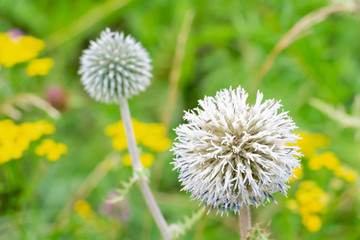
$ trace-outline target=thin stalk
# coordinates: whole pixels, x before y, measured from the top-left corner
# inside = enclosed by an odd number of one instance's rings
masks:
[[[119,9],[123,7],[131,1],[129,0],[108,0],[106,1],[102,1],[102,3],[95,6],[86,13],[74,21],[67,25],[61,28],[50,35],[45,39],[46,47],[45,51],[50,51],[84,32],[112,14]]]
[[[249,206],[248,206],[245,208],[241,209],[239,216],[239,223],[240,239],[242,240],[246,240],[246,236],[251,227],[251,212]]]
[[[167,132],[168,132],[172,114],[172,112],[176,103],[178,92],[178,83],[180,79],[181,71],[181,66],[184,59],[186,42],[189,37],[190,32],[195,12],[191,9],[185,13],[182,25],[176,41],[175,52],[172,62],[172,65],[169,78],[169,87],[167,99],[165,107],[163,110],[161,121],[165,127]],[[162,171],[164,167],[165,162],[164,155],[160,155],[157,160],[157,163],[154,169],[153,180],[152,186],[155,191],[158,189],[159,185],[162,175]],[[141,236],[141,239],[145,239],[150,232],[152,223],[153,222],[149,221],[150,215],[145,215],[143,222],[144,222]]]
[[[52,230],[57,229],[61,229],[65,227],[69,222],[72,212],[72,208],[76,202],[76,201],[87,198],[100,182],[108,173],[112,169],[117,166],[121,159],[120,155],[114,152],[112,152],[106,156],[104,160],[97,164],[96,166],[90,173],[82,183],[75,191],[72,195],[69,200],[60,212],[56,218],[53,224]]]
[[[168,95],[165,108],[163,112],[162,119],[163,124],[168,128],[171,118],[171,112],[173,111],[176,101],[178,93],[178,84],[180,79],[181,73],[181,66],[183,62],[185,55],[185,51],[186,43],[190,34],[191,28],[195,13],[192,9],[191,9],[186,12],[181,28],[181,29],[177,38],[174,57],[173,56],[173,61],[169,78],[169,86]]]
[[[128,148],[129,153],[131,157],[132,165],[134,171],[142,171],[143,167],[141,163],[139,154],[137,146],[135,139],[131,118],[130,112],[127,100],[126,98],[120,98],[119,100],[120,106],[120,110],[124,128],[125,130],[127,140]],[[170,239],[171,235],[170,234],[169,228],[162,214],[152,193],[146,180],[141,177],[139,181],[139,186],[141,190],[147,205],[164,239]]]
[[[354,13],[360,10],[360,4],[355,0],[353,1],[348,1],[347,3],[337,4],[332,4],[311,12],[302,18],[288,31],[285,34],[272,50],[266,58],[252,83],[251,92],[255,92],[258,88],[267,72],[269,71],[273,64],[275,59],[278,55],[281,52],[288,47],[297,40],[306,35],[308,30],[309,30],[315,25],[327,19],[330,15],[338,13]]]

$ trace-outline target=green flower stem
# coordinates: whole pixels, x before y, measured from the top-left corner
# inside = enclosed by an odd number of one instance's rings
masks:
[[[119,102],[120,104],[120,110],[125,131],[127,140],[129,155],[130,153],[132,164],[133,170],[141,172],[143,168],[142,163],[141,165],[140,157],[135,139],[131,118],[130,112],[127,100],[126,98],[120,98]],[[152,193],[147,182],[143,177],[139,181],[139,185],[147,205],[164,239],[170,239],[171,235],[170,234],[169,228],[162,214]]]

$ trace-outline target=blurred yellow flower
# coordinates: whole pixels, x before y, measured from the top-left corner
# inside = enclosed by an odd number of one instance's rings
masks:
[[[170,147],[171,143],[170,139],[166,138],[166,132],[165,128],[162,124],[158,123],[152,123],[148,124],[146,123],[142,123],[132,118],[132,122],[134,130],[135,138],[137,143],[146,147],[155,152],[161,152],[166,150]],[[126,137],[122,121],[120,121],[107,127],[105,131],[106,135],[112,138],[112,143],[115,150],[122,151],[126,149],[127,147]]]
[[[291,177],[289,180],[290,183],[292,183],[296,181],[297,180],[301,179],[303,176],[303,172],[302,165],[300,168],[296,168],[293,170],[293,174],[297,177]]]
[[[39,146],[37,146],[35,150],[35,154],[39,156],[46,156],[46,158],[50,161],[57,161],[61,156],[67,152],[67,146],[61,143],[56,143],[54,140],[50,139],[44,139]]]
[[[83,200],[78,200],[75,204],[74,208],[77,214],[78,214],[83,217],[87,219],[88,218],[92,215],[92,211],[91,207],[87,201]]]
[[[321,199],[316,199],[314,200],[313,200],[309,202],[307,207],[309,211],[309,212],[316,213],[325,213],[327,209],[327,206],[324,204],[323,204]]]
[[[298,131],[296,132],[301,138],[294,144],[289,144],[292,145],[297,145],[300,147],[301,151],[305,158],[310,158],[315,155],[316,152],[318,148],[325,148],[329,145],[330,141],[329,138],[324,135],[320,134],[315,134],[303,131]]]
[[[311,232],[315,232],[319,231],[322,225],[322,221],[321,221],[320,217],[314,214],[310,214],[303,218],[302,221],[303,225]]]
[[[0,33],[0,65],[4,65],[4,66],[9,68],[18,63],[25,62],[30,60],[38,56],[39,52],[44,48],[45,44],[42,40],[36,38],[31,36],[27,36],[13,37],[8,33]]]
[[[341,166],[334,171],[335,176],[342,178],[346,181],[349,182],[354,182],[356,180],[357,176],[357,172],[344,166]]]
[[[328,168],[329,170],[333,170],[337,169],[340,165],[340,162],[334,153],[330,152],[324,152],[326,153],[319,154],[314,156],[309,159],[309,161],[308,165],[311,170],[318,170],[324,167]]]
[[[288,208],[294,212],[298,212],[302,218],[302,223],[309,231],[314,232],[320,230],[322,224],[320,217],[316,214],[324,214],[327,210],[327,205],[329,201],[329,195],[323,191],[314,181],[307,180],[300,183],[299,188],[295,194],[296,199],[292,199],[288,200],[286,204],[287,208]]]
[[[142,164],[145,168],[150,168],[152,165],[155,159],[155,158],[152,154],[148,153],[144,153],[140,155],[140,160]],[[129,154],[127,154],[123,156],[123,162],[124,166],[130,166],[132,165],[131,160],[131,158]]]
[[[341,165],[339,160],[334,153],[330,152],[326,152],[321,154],[316,155],[309,159],[309,161],[308,165],[311,170],[318,170],[324,167],[334,172],[335,176],[342,178],[347,181],[349,182],[353,182],[355,181],[357,177],[357,173],[353,170]]]
[[[311,232],[316,232],[320,230],[322,226],[320,215],[327,212],[330,199],[329,195],[320,188],[315,181],[308,180],[300,182],[299,188],[295,193],[295,199],[289,199],[286,203],[286,207],[295,213],[299,213],[302,219],[302,224]],[[308,159],[308,166],[310,170],[316,171],[325,168],[332,171],[334,175],[349,182],[354,182],[357,177],[357,172],[342,165],[335,153],[331,152],[318,153],[318,148],[326,148],[329,144],[329,140],[326,136],[319,134],[315,134],[304,132],[297,132],[303,138],[297,142],[304,157]],[[333,178],[330,182],[330,187],[337,190],[343,186],[343,182],[341,180]],[[302,169],[294,169],[294,174],[299,178],[303,178],[303,173]],[[289,183],[294,182],[297,178],[290,178]]]
[[[21,129],[22,132],[25,137],[32,141],[38,140],[42,135],[47,135],[51,134],[55,131],[55,127],[51,124],[50,124],[45,121],[41,120],[34,123],[28,122],[23,123],[20,125]]]
[[[114,136],[116,137],[113,137],[112,141],[113,147],[115,150],[120,151],[125,150],[127,148],[127,144],[126,137],[118,136]]]
[[[40,59],[34,59],[29,62],[27,67],[26,70],[26,74],[29,76],[34,76],[38,75],[43,76],[47,75],[50,70],[54,64],[54,61],[50,58],[42,58]]]
[[[55,127],[53,125],[42,120],[35,122],[25,122],[21,124],[17,125],[10,119],[0,121],[0,164],[5,163],[13,159],[20,159],[23,155],[24,151],[28,149],[31,142],[38,140],[41,136],[53,133],[55,131]]]
[[[163,124],[157,123],[146,124],[146,135],[145,133],[141,140],[142,145],[149,147],[151,149],[156,152],[161,152],[166,150],[170,147],[171,143],[170,138],[169,140],[166,136],[166,130]]]

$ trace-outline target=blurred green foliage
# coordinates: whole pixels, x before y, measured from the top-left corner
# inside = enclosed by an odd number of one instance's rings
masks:
[[[214,1],[197,0],[171,1],[162,0],[125,2],[123,7],[120,0],[61,0],[56,1],[38,0],[0,0],[0,33],[15,28],[20,29],[26,34],[44,39],[46,46],[43,56],[54,58],[55,64],[48,76],[28,78],[20,72],[16,77],[9,69],[1,68],[0,73],[6,81],[11,81],[20,85],[19,91],[32,92],[44,97],[47,86],[59,85],[66,91],[68,107],[59,120],[55,121],[38,111],[25,112],[22,121],[46,119],[57,127],[55,137],[68,145],[69,151],[62,159],[52,165],[40,180],[30,200],[12,210],[0,212],[0,239],[160,239],[160,235],[148,212],[137,188],[131,191],[128,199],[130,214],[127,221],[120,224],[99,213],[98,209],[110,192],[131,176],[130,169],[119,166],[108,173],[90,194],[87,199],[96,215],[92,220],[83,219],[73,211],[62,220],[66,224],[58,224],[57,216],[82,182],[96,166],[112,150],[111,141],[103,132],[107,126],[119,120],[118,106],[97,103],[88,97],[82,87],[77,73],[81,51],[106,27],[132,35],[148,49],[153,60],[153,81],[147,91],[130,99],[130,107],[134,118],[144,122],[160,122],[164,110],[169,88],[169,76],[175,51],[177,38],[186,12],[193,10],[195,15],[184,53],[175,107],[171,112],[169,138],[174,139],[173,128],[182,122],[183,111],[196,106],[198,100],[223,88],[242,86],[249,91],[264,60],[284,34],[298,21],[308,13],[331,4],[327,0],[299,1],[294,0]],[[332,140],[329,149],[337,154],[341,161],[359,172],[360,166],[359,132],[352,128],[345,128],[325,114],[309,105],[309,100],[314,97],[322,100],[332,106],[341,106],[349,115],[356,97],[360,95],[360,41],[359,14],[342,14],[332,15],[310,29],[307,34],[293,43],[276,58],[271,69],[265,76],[259,88],[267,98],[281,99],[284,109],[288,111],[301,130],[322,133]],[[360,239],[360,212],[359,189],[345,185],[354,190],[349,201],[342,191],[331,197],[337,199],[328,214],[324,216],[322,229],[316,233],[310,233],[302,226],[300,217],[285,208],[286,198],[277,193],[278,204],[271,203],[253,210],[253,221],[265,225],[271,220],[272,239]],[[181,192],[176,173],[171,171],[172,153],[165,152],[158,155],[154,165],[151,169],[154,190],[162,210],[169,223],[177,221],[197,210],[197,203],[191,201],[188,194]],[[212,213],[201,219],[182,239],[239,239],[237,217],[232,214],[222,218]],[[330,180],[315,172],[305,175],[325,188]],[[86,20],[79,21],[85,14]]]

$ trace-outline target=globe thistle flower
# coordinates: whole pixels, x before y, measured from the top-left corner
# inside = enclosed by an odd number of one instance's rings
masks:
[[[171,239],[170,231],[164,217],[161,212],[151,191],[147,181],[146,175],[141,162],[135,136],[133,130],[130,111],[127,99],[136,94],[145,90],[150,83],[151,71],[150,59],[147,51],[137,42],[130,36],[125,37],[123,33],[112,32],[107,28],[96,41],[91,41],[88,49],[84,50],[80,60],[80,67],[81,81],[89,95],[99,101],[106,103],[115,103],[119,104],[124,129],[127,141],[128,152],[131,157],[131,164],[135,173],[139,178],[139,186],[148,207],[162,235],[163,239]]]
[[[130,35],[126,36],[123,33],[113,32],[108,28],[101,33],[99,38],[95,41],[91,41],[88,49],[84,50],[80,60],[80,67],[79,74],[81,74],[81,81],[89,95],[98,101],[106,103],[118,103],[120,97],[128,98],[145,90],[150,83],[150,79],[152,75],[150,72],[151,68],[149,55],[139,42],[136,42]]]
[[[215,97],[207,97],[199,102],[199,107],[184,113],[184,119],[188,122],[179,126],[175,130],[177,137],[172,150],[176,156],[173,163],[175,169],[179,170],[179,180],[183,186],[183,190],[191,192],[191,197],[205,203],[205,206],[210,205],[210,210],[216,207],[217,213],[232,209],[238,214],[240,207],[251,205],[258,206],[264,204],[265,200],[273,199],[272,194],[279,191],[285,195],[289,186],[286,184],[293,175],[292,170],[301,166],[297,157],[301,156],[298,146],[291,146],[287,143],[294,143],[300,138],[291,132],[297,128],[287,112],[278,112],[282,105],[273,99],[262,102],[263,94],[258,91],[255,105],[250,106],[246,102],[248,95],[243,88],[239,87],[235,90],[225,89],[217,93]]]

